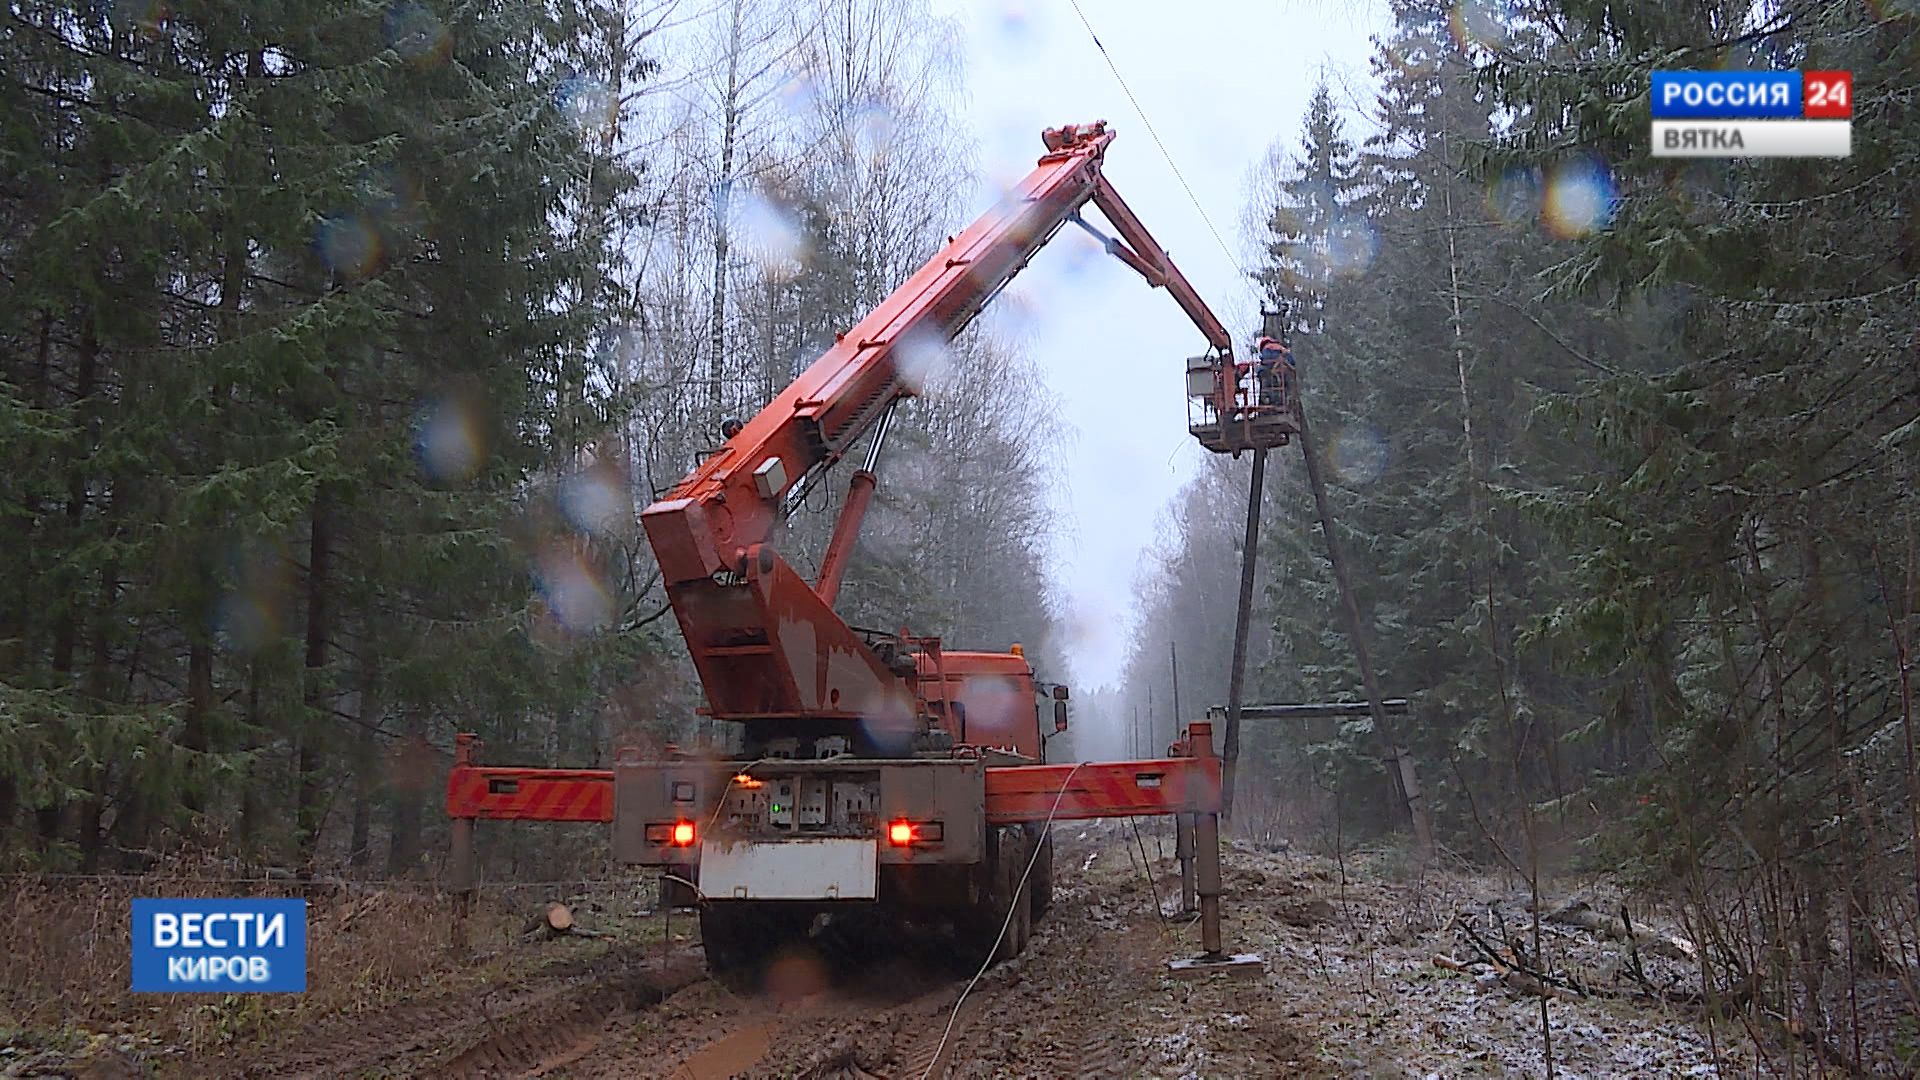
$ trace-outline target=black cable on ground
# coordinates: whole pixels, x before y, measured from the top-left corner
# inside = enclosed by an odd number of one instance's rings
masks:
[[[1152,898],[1155,913],[1164,929],[1168,921],[1158,897],[1157,886],[1138,826],[1137,817],[1128,818],[1141,858],[1143,869]]]

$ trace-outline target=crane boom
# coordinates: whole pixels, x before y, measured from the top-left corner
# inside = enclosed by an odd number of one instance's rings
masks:
[[[816,590],[780,558],[768,542],[784,516],[784,502],[793,488],[844,457],[899,399],[917,394],[915,350],[944,348],[1053,235],[1091,200],[1119,233],[1117,240],[1100,236],[1106,248],[1156,287],[1165,287],[1231,371],[1232,340],[1223,326],[1101,173],[1105,151],[1115,135],[1103,122],[1048,130],[1042,135],[1047,152],[1018,187],[944,247],[682,481],[641,515],[675,613],[716,718],[747,720],[841,719],[861,722],[868,728],[911,728],[916,709],[905,671],[873,649],[831,609],[839,568]]]

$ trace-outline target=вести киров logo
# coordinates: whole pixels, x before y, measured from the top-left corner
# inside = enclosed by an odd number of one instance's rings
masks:
[[[132,990],[136,992],[303,992],[306,988],[306,901],[291,899],[136,899],[132,901]]]

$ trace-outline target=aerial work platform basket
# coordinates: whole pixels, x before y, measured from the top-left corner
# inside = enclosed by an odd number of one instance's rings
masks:
[[[1189,432],[1210,452],[1238,455],[1245,450],[1261,451],[1290,444],[1302,431],[1299,404],[1299,380],[1291,338],[1294,327],[1285,306],[1263,305],[1261,331],[1247,360],[1237,362],[1228,347],[1217,347],[1209,354],[1188,358],[1186,372]]]
[[[1238,454],[1246,450],[1268,449],[1288,445],[1300,430],[1294,399],[1297,377],[1289,370],[1281,377],[1263,377],[1256,363],[1237,364],[1229,357],[1209,355],[1190,358],[1186,369],[1189,431],[1209,452]]]

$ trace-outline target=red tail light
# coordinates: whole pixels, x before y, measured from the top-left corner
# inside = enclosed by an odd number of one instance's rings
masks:
[[[890,843],[896,846],[907,846],[911,844],[939,842],[943,840],[943,822],[915,822],[900,820],[889,824],[887,828],[887,837]]]
[[[649,823],[645,829],[645,839],[649,844],[685,847],[692,846],[696,838],[696,827],[691,821],[681,821],[673,823]]]

